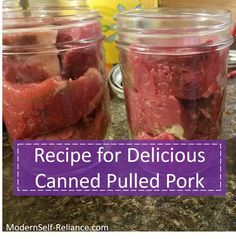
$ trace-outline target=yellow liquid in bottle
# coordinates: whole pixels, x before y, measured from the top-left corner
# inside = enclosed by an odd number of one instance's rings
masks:
[[[115,26],[116,22],[115,22],[114,18],[118,13],[126,10],[144,7],[157,7],[158,5],[158,0],[128,0],[130,1],[124,0],[109,0],[109,2],[102,0],[87,0],[87,3],[89,7],[98,11],[99,11],[103,18],[101,21],[102,23],[103,28],[103,32],[106,37],[104,44],[106,56],[106,62],[109,64],[115,64],[119,62],[118,50],[115,42],[116,36]]]
[[[115,15],[118,13],[128,9],[132,9],[140,7],[140,1],[138,0],[129,1],[125,0],[110,0],[109,3],[107,1],[101,0],[88,0],[87,2],[90,8],[94,9],[98,11],[99,11],[103,18],[101,19],[103,32],[106,37],[104,44],[105,51],[106,55],[106,62],[109,64],[113,64],[118,63],[118,52],[117,47],[115,42],[116,36],[115,25],[116,23],[114,19]]]

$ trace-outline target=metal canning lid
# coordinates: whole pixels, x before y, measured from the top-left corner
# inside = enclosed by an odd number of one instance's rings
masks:
[[[118,65],[114,66],[111,70],[109,74],[109,83],[112,90],[119,98],[124,99],[124,93],[122,83],[122,76],[121,71],[119,63]]]

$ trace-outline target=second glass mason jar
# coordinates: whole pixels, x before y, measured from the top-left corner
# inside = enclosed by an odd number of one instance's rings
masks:
[[[139,10],[123,12],[117,16],[118,34],[118,43],[120,51],[120,59],[130,131],[132,138],[141,140],[152,139],[182,139],[217,139],[220,133],[225,96],[227,67],[229,46],[232,44],[233,40],[230,34],[231,24],[231,13],[226,10],[177,9],[152,9],[150,10]]]
[[[11,139],[69,140],[82,139],[93,140],[110,138],[110,120],[108,110],[109,98],[105,70],[102,43],[103,38],[99,21],[100,17],[97,11],[76,8],[63,10],[50,8],[51,9],[36,9],[9,11],[3,12],[3,109],[4,121]]]

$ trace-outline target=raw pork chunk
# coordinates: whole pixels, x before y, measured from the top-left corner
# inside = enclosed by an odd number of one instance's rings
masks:
[[[101,29],[100,24],[96,23],[92,23],[94,24],[89,24],[72,28],[63,29],[58,31],[58,36],[57,41],[60,45],[61,49],[60,55],[61,63],[61,73],[63,77],[75,79],[81,76],[90,68],[96,68],[100,71],[101,60],[102,56],[100,50],[100,41],[93,43],[85,43],[83,39],[96,39],[100,35]],[[65,48],[63,51],[63,46]]]
[[[3,60],[3,79],[7,81],[16,82],[21,82],[28,83],[42,81],[47,79],[51,77],[60,75],[60,63],[59,59],[57,55],[58,51],[54,45],[57,39],[57,31],[50,31],[46,32],[45,32],[20,33],[14,34],[4,35],[3,40],[3,45],[9,45],[15,48],[16,54],[10,55],[4,55]],[[37,51],[42,48],[45,52],[45,46],[50,46],[47,53],[36,52],[32,45],[37,45]],[[24,47],[24,53],[18,54],[17,51],[21,50],[22,47]]]
[[[131,51],[129,56],[131,60],[131,71],[132,83],[135,89],[138,89],[142,91],[144,97],[148,97],[152,93],[169,95],[170,94],[178,98],[193,100],[202,98],[206,98],[221,90],[222,80],[225,78],[227,66],[227,50],[223,50],[221,51],[211,51],[211,52],[193,55],[179,56],[153,56],[137,53]]]
[[[124,84],[127,110],[130,128],[134,138],[141,139],[216,139],[220,131],[223,102],[225,92],[221,92],[225,81],[227,60],[227,50],[215,51],[215,49],[209,52],[192,55],[181,55],[171,56],[153,55],[137,52],[132,47],[128,53],[122,53],[121,56],[126,62],[122,67],[124,79]]]
[[[103,83],[101,74],[95,69],[90,69],[85,74],[85,75],[73,81],[72,80],[66,81],[59,77],[52,77],[40,83],[20,84],[22,83],[13,83],[5,81],[3,83],[3,105],[4,119],[10,135],[14,139],[23,139],[28,138],[61,128],[69,126],[74,124],[84,117],[85,117],[93,111],[101,101],[103,93]]]

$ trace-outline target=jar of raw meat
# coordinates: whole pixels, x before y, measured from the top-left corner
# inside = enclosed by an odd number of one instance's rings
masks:
[[[175,9],[153,9],[149,10],[139,10],[123,12],[117,16],[118,34],[118,43],[120,51],[120,58],[129,124],[132,139],[182,139],[217,139],[220,134],[225,95],[228,52],[233,40],[230,34],[231,24],[231,13],[226,10]]]
[[[3,109],[4,121],[11,139],[73,140],[82,139],[93,140],[111,138],[110,123],[108,110],[109,98],[105,70],[105,65],[102,44],[103,38],[99,21],[100,17],[97,11],[76,8],[63,10],[50,8],[50,9],[30,9],[26,11],[8,11],[3,13]]]

